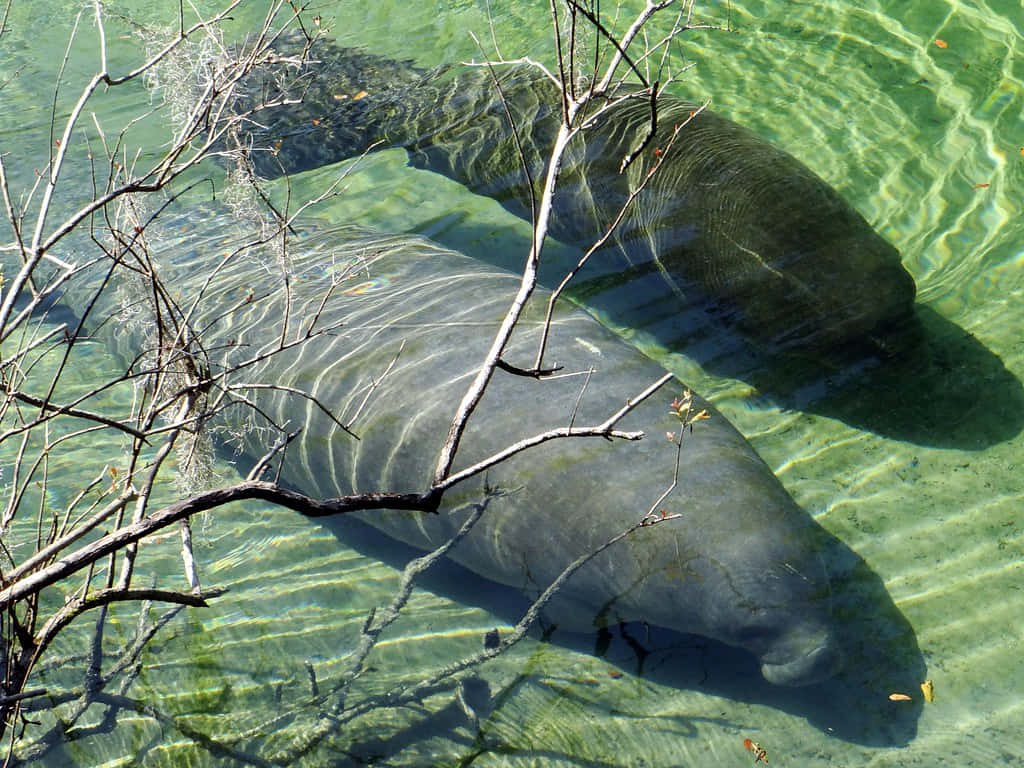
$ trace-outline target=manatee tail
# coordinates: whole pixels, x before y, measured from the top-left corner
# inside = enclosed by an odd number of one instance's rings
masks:
[[[524,65],[502,68],[496,73],[483,68],[445,67],[424,71],[408,61],[398,61],[338,46],[324,37],[314,42],[307,64],[297,69],[292,62],[305,40],[286,37],[278,45],[280,60],[254,74],[236,108],[236,112],[279,97],[302,101],[258,111],[239,143],[248,148],[258,174],[268,178],[298,172],[359,155],[374,145],[406,148],[412,165],[441,173],[505,205],[518,215],[528,217],[526,182],[530,177],[539,190],[548,149],[554,141],[560,121],[558,90],[534,68]],[[530,174],[524,173],[522,151]]]
[[[297,35],[282,35],[275,47],[280,56],[272,63],[257,69],[243,84],[242,91],[234,106],[235,114],[245,114],[260,104],[271,105],[253,112],[232,142],[246,149],[257,173],[266,178],[300,172],[362,154],[379,141],[388,146],[405,145],[410,138],[402,132],[410,114],[430,109],[429,96],[421,87],[439,76],[439,72],[421,70],[408,61],[392,60],[354,49],[342,48],[324,39],[316,41],[308,53],[308,61],[300,67],[294,64],[306,41]],[[290,103],[274,106],[274,102],[285,100]]]

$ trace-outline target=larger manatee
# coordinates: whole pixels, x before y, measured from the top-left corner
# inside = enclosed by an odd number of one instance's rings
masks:
[[[669,408],[684,386],[675,380],[632,411],[618,427],[646,434],[638,443],[577,438],[550,442],[516,456],[450,489],[438,514],[382,511],[363,515],[370,524],[417,548],[435,547],[450,538],[475,503],[489,504],[477,527],[450,554],[454,560],[482,576],[536,596],[572,561],[639,520],[652,508],[681,516],[639,530],[577,571],[549,607],[548,616],[563,629],[587,630],[632,620],[705,636],[748,650],[757,657],[765,680],[781,685],[805,685],[832,676],[841,666],[840,638],[832,620],[831,587],[824,556],[835,543],[791,498],[742,436],[706,402],[696,397],[695,406],[711,413],[685,436],[676,489],[659,501],[673,480],[676,446],[664,436],[680,425]],[[282,338],[306,334],[314,315],[325,333],[234,374],[229,382],[259,406],[260,416],[248,431],[239,429],[254,417],[247,405],[230,408],[220,417],[249,457],[263,456],[276,437],[265,429],[268,419],[287,431],[302,430],[284,457],[280,477],[292,487],[321,498],[373,490],[422,491],[427,488],[454,410],[481,361],[520,277],[417,239],[344,230],[291,245],[287,300],[283,272],[274,260],[237,259],[212,274],[207,251],[162,269],[182,308],[190,308],[202,285],[205,291],[191,322],[201,329],[211,371],[275,348]],[[552,360],[563,366],[559,374],[538,380],[498,371],[485,395],[457,454],[456,470],[549,427],[597,424],[665,373],[578,309],[558,312],[552,330]],[[144,291],[129,295],[130,318],[97,326],[129,361],[145,348]],[[523,364],[535,350],[540,329],[539,307],[520,324],[505,357]],[[356,440],[310,401],[283,391],[245,388],[259,382],[309,391],[343,421],[353,418]],[[99,323],[116,310],[100,301],[90,322]]]
[[[657,272],[686,307],[700,306],[765,351],[791,350],[821,359],[839,348],[884,355],[895,354],[892,329],[913,328],[915,285],[896,251],[832,188],[791,155],[727,119],[665,93],[658,102],[658,128],[645,153],[621,173],[621,162],[642,143],[651,123],[648,99],[631,99],[609,111],[570,145],[555,200],[552,234],[571,245],[588,246],[603,232],[659,154],[664,165],[632,206],[593,269],[606,274]],[[413,165],[446,174],[527,219],[531,214],[529,188],[518,149],[522,146],[531,178],[538,193],[560,118],[559,89],[536,68],[523,64],[496,68],[497,83],[487,69],[419,71],[411,65],[341,48],[322,38],[312,48],[312,63],[291,82],[292,96],[301,94],[303,103],[257,114],[258,125],[245,138],[260,173],[267,176],[299,171],[359,154],[372,145],[405,147]],[[274,78],[256,78],[250,93],[273,96]],[[622,291],[634,289],[623,279]]]

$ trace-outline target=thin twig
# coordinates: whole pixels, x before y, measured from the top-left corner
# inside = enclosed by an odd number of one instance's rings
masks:
[[[433,489],[443,491],[506,460],[511,457],[528,449],[552,440],[567,438],[600,437],[606,439],[619,439],[633,441],[642,439],[645,433],[638,431],[626,432],[614,429],[615,424],[642,402],[675,376],[670,373],[666,373],[637,396],[629,400],[617,411],[600,424],[589,427],[566,427],[551,429],[510,444],[503,449],[461,471],[449,474],[443,479],[434,483]]]

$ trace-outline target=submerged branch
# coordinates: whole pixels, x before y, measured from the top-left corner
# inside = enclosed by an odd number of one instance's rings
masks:
[[[215,509],[235,501],[254,499],[270,502],[315,517],[371,509],[396,509],[435,512],[439,501],[438,493],[370,493],[320,500],[263,481],[249,481],[197,494],[105,535],[0,591],[0,610],[65,578],[106,556],[137,542],[163,528],[198,513]]]

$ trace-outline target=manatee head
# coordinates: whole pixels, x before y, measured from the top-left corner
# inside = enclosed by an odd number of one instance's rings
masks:
[[[678,183],[658,226],[667,229],[659,257],[667,272],[679,277],[682,286],[695,285],[728,324],[733,325],[760,348],[814,355],[838,346],[884,343],[889,329],[912,313],[916,288],[897,251],[863,216],[832,187],[792,155],[729,120],[705,111],[686,130],[688,142],[674,164]]]
[[[890,358],[900,344],[898,333],[912,322],[916,285],[902,264],[898,250],[873,230],[866,220],[819,179],[805,179],[805,190],[814,189],[815,204],[801,206],[797,201],[785,215],[781,212],[752,239],[764,266],[743,276],[732,299],[740,309],[738,317],[747,334],[779,351],[816,356],[840,350]]]
[[[689,519],[682,518],[677,526],[661,525],[647,535],[640,531],[633,545],[638,570],[644,573],[635,590],[620,598],[612,615],[619,619],[645,621],[682,632],[701,635],[750,652],[757,658],[764,678],[772,684],[790,686],[810,685],[832,677],[842,667],[841,637],[832,610],[831,584],[820,552],[828,535],[787,497],[776,496],[777,481],[769,476],[757,489],[770,498],[760,505],[754,497],[734,498],[743,494],[744,478],[740,477],[722,495],[737,502],[729,505],[731,513],[712,508],[706,516],[691,503]],[[605,572],[613,576],[615,571],[610,560]],[[705,494],[704,502],[715,501]]]
[[[853,209],[837,198],[835,205],[829,208],[825,218],[807,226],[814,229],[818,250],[808,254],[799,273],[815,273],[815,295],[808,303],[808,308],[815,313],[815,326],[809,346],[812,350],[844,350],[849,353],[870,354],[883,359],[898,356],[902,350],[915,347],[920,340],[914,310],[916,287],[914,280],[902,264],[898,250],[882,237]]]
[[[832,586],[827,562],[835,539],[795,503],[769,469],[728,425],[720,422],[714,432],[710,421],[703,432],[695,428],[691,450],[692,462],[680,467],[680,484],[689,490],[679,501],[679,519],[653,528],[633,544],[636,559],[644,558],[643,609],[655,624],[706,636],[749,652],[758,659],[764,678],[772,684],[794,686],[814,684],[837,674],[842,662],[840,629],[832,610]]]
[[[711,612],[713,624],[709,633],[724,642],[747,650],[758,659],[763,677],[771,684],[789,686],[810,685],[832,677],[843,665],[839,639],[832,615],[827,583],[816,578],[803,583],[804,575],[794,572],[782,573],[783,567],[765,573],[761,584],[750,583],[743,593],[724,596]]]

